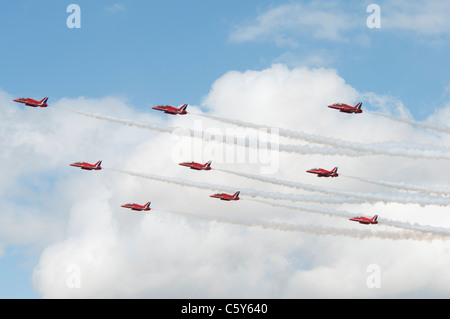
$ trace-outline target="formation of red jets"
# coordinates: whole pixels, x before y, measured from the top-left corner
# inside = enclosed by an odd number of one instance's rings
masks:
[[[363,112],[362,108],[362,101],[353,106],[342,103],[337,103],[327,106],[330,108],[339,110],[340,112],[352,114],[359,114]],[[168,105],[159,105],[151,108],[163,112],[166,114],[175,115],[183,115],[188,114],[187,109],[188,104],[184,104],[179,107],[176,107]],[[33,107],[48,107],[48,97],[46,97],[39,101],[29,98],[22,98],[14,99],[13,101]],[[340,175],[337,173],[338,167],[336,167],[331,170],[327,170],[322,168],[315,168],[305,171],[308,173],[315,174],[319,177],[337,177]],[[207,171],[212,170],[211,165],[212,161],[209,161],[204,164],[193,162],[183,162],[178,164],[194,170],[202,170]],[[240,200],[240,190],[233,194],[219,193],[210,195],[211,198],[217,198],[224,201],[236,201]],[[69,165],[86,170],[102,170],[101,161],[96,162],[98,163],[92,164],[85,162],[76,162]],[[130,209],[136,211],[149,211],[151,210],[150,206],[151,202],[141,205],[134,203],[123,204],[121,207]],[[367,225],[374,224],[378,224],[378,215],[376,215],[371,218],[359,217],[350,218],[349,220],[352,221]]]

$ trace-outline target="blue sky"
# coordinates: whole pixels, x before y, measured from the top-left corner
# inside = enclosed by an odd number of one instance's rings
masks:
[[[112,94],[128,98],[137,106],[155,103],[181,103],[186,100],[192,103],[198,103],[202,95],[207,93],[212,82],[228,70],[257,66],[251,55],[241,56],[242,50],[228,43],[227,39],[231,23],[244,19],[245,15],[253,13],[255,1],[246,3],[245,9],[237,1],[224,3],[200,1],[189,2],[141,1],[128,1],[112,11],[107,9],[116,3],[109,1],[77,1],[82,11],[82,29],[67,29],[66,24],[68,2],[54,1],[20,1],[8,5],[3,10],[2,37],[11,49],[1,52],[2,70],[10,76],[0,84],[4,89],[14,94],[47,94],[53,97],[102,96]]]
[[[365,24],[368,15],[365,1],[339,2],[330,11],[339,17],[340,11],[350,14],[357,23],[355,27],[345,31],[345,41],[319,39],[294,31],[296,27],[283,31],[298,42],[297,47],[278,45],[269,39],[244,42],[230,41],[230,35],[236,27],[248,24],[263,12],[284,4],[306,4],[310,2],[232,1],[222,2],[192,1],[135,1],[126,2],[102,1],[78,1],[81,11],[81,29],[69,29],[66,25],[68,1],[16,1],[3,6],[0,33],[5,47],[0,53],[1,68],[5,76],[1,79],[0,88],[15,95],[50,96],[54,99],[65,97],[117,95],[126,98],[137,107],[146,107],[153,104],[166,103],[179,104],[183,103],[200,104],[203,96],[207,94],[213,81],[228,71],[266,68],[286,52],[301,60],[314,54],[324,55],[324,66],[335,68],[346,81],[359,90],[392,95],[399,98],[420,120],[440,104],[445,87],[449,85],[447,73],[448,35],[419,36],[412,31],[400,31],[381,29],[369,29]]]
[[[136,108],[144,110],[156,104],[179,105],[185,103],[200,105],[214,81],[230,70],[260,70],[270,67],[274,63],[285,63],[290,67],[302,66],[334,68],[345,81],[360,92],[374,92],[380,95],[390,95],[402,101],[416,119],[423,120],[450,100],[449,34],[447,28],[433,25],[427,30],[411,23],[396,24],[391,21],[384,26],[385,17],[403,22],[410,15],[412,21],[423,12],[425,20],[436,11],[406,9],[401,19],[402,10],[386,1],[380,1],[382,24],[380,29],[369,29],[366,25],[368,1],[270,1],[266,0],[226,1],[156,1],[134,0],[125,1],[85,0],[64,1],[58,0],[17,0],[4,3],[0,12],[0,36],[3,44],[0,53],[0,89],[14,96],[42,98],[49,95],[51,102],[63,98],[116,96],[124,99]],[[29,281],[37,256],[22,246],[8,245],[0,262],[0,298],[38,298]],[[305,25],[301,22],[285,25],[279,21],[268,22],[261,18],[283,6],[310,12],[322,8],[335,19],[318,26]],[[77,3],[81,9],[81,29],[69,29],[66,25],[67,5]],[[330,28],[337,27],[337,38],[327,35],[318,37],[311,30],[325,26]],[[236,35],[257,28],[260,34],[249,35],[245,40],[236,40]],[[441,13],[445,16],[449,9],[446,5]]]
[[[37,298],[38,296],[35,292],[30,284],[30,275],[34,266],[38,261],[38,256],[25,250],[27,248],[19,247],[11,247],[5,252],[5,256],[2,257],[0,265],[0,270],[3,274],[0,278],[0,284],[2,288],[0,291],[0,299],[20,298],[18,299],[27,298]]]

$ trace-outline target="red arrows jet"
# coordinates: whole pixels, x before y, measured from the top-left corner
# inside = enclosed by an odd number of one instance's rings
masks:
[[[359,223],[368,225],[369,224],[378,224],[377,218],[378,220],[378,215],[376,215],[371,219],[364,217],[357,217],[351,218],[348,220],[353,221],[359,222]]]
[[[337,177],[339,176],[337,172],[338,168],[339,167],[335,167],[333,170],[329,171],[321,168],[317,168],[311,169],[306,172],[310,173],[317,174],[317,177]]]
[[[163,105],[152,107],[152,109],[162,111],[167,114],[175,115],[179,114],[180,115],[184,115],[188,113],[186,110],[188,105],[189,104],[185,104],[178,108],[168,105]]]
[[[88,163],[84,162],[78,162],[70,164],[70,166],[77,167],[78,167],[84,170],[100,170],[102,169],[101,166],[102,161],[98,161],[97,163],[93,164]]]
[[[179,163],[179,165],[188,167],[195,170],[210,170],[212,169],[211,166],[212,161],[210,161],[204,164],[197,163],[193,162],[187,162]]]
[[[135,211],[149,211],[151,210],[150,206],[151,202],[149,202],[144,205],[134,204],[136,203],[130,203],[122,205],[120,206],[124,208],[129,208]]]
[[[341,111],[339,112],[350,113],[361,113],[363,112],[362,108],[361,110],[362,102],[359,102],[355,107],[345,104],[341,103],[337,103],[327,106],[330,108],[337,109]]]
[[[24,98],[14,99],[13,101],[15,102],[22,103],[28,106],[35,107],[46,107],[48,106],[47,101],[48,101],[48,97],[46,97],[40,101],[35,100],[30,98]]]
[[[219,198],[220,200],[229,201],[236,201],[241,199],[239,197],[240,191],[238,191],[233,195],[231,195],[223,193],[211,195],[210,197],[215,198]]]

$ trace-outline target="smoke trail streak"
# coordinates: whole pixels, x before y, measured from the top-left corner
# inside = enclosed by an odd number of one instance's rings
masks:
[[[211,133],[196,131],[189,129],[177,127],[164,126],[146,123],[141,123],[129,120],[120,119],[108,116],[107,116],[68,109],[54,106],[53,108],[73,113],[79,115],[96,119],[138,128],[165,133],[173,134],[181,136],[188,136],[194,138],[199,138],[207,142],[219,142],[238,146],[259,148],[258,143],[251,142],[244,138],[226,136],[214,134],[212,139]],[[267,147],[267,150],[280,151],[290,153],[302,154],[303,155],[307,154],[330,155],[351,156],[355,157],[361,155],[352,150],[343,150],[332,147],[321,147],[306,145],[286,145],[274,143],[271,143],[270,147]]]
[[[293,153],[303,155],[311,154],[322,155],[332,155],[341,156],[358,157],[370,154],[362,154],[357,152],[353,150],[345,149],[341,149],[333,147],[320,147],[305,145],[297,145],[279,144],[272,147],[273,149],[277,149],[282,152]]]
[[[442,186],[435,186],[427,185],[429,186],[403,183],[371,179],[353,176],[341,175],[344,177],[364,182],[376,185],[383,186],[396,189],[398,190],[419,192],[427,194],[431,194],[443,196],[450,196],[450,189]]]
[[[344,199],[339,197],[321,196],[310,196],[298,194],[289,194],[274,192],[259,191],[252,189],[244,189],[240,188],[241,194],[251,197],[260,197],[277,200],[286,200],[293,201],[323,203],[335,204],[350,203],[352,204],[357,203],[361,203],[361,200],[355,199]],[[234,193],[238,189],[227,186],[223,186],[215,184],[204,183],[191,181],[177,178],[160,176],[152,174],[145,174],[121,170],[109,168],[102,168],[119,173],[142,178],[184,186],[213,191],[222,191]]]
[[[428,159],[450,159],[450,154],[434,150],[414,149],[415,150],[389,149],[379,150],[380,145],[367,145],[324,137],[312,135],[280,129],[280,135],[285,137],[298,138],[310,142],[328,145],[332,147],[317,147],[306,145],[294,145],[272,144],[270,149],[289,153],[304,154],[332,155],[347,156],[384,155],[406,157],[419,159],[423,158]],[[189,136],[195,138],[199,138],[209,142],[211,141],[210,135],[205,136],[204,132],[199,132],[183,128],[170,127],[153,124],[143,123],[106,116],[67,109],[53,106],[54,108],[74,113],[79,115],[129,126],[161,132],[184,136]],[[247,147],[255,147],[256,143],[250,143],[245,139],[231,139],[224,136],[215,135],[214,142],[221,142],[229,144]],[[267,129],[266,126],[259,125],[232,120],[227,120],[209,115],[197,114],[202,116],[224,121],[240,126],[260,129],[261,128]]]
[[[421,122],[410,119],[398,117],[387,114],[377,112],[369,111],[367,111],[371,114],[387,118],[395,121],[413,125],[419,127],[435,131],[441,133],[450,134],[450,127],[448,127],[440,126],[429,123]]]
[[[277,128],[279,135],[284,137],[303,140],[311,143],[322,144],[354,151],[358,152],[361,155],[382,155],[395,156],[419,159],[442,159],[446,160],[450,159],[450,153],[447,151],[441,151],[433,149],[425,149],[421,147],[413,149],[411,148],[405,149],[400,147],[399,145],[393,146],[392,143],[386,144],[365,144],[337,139],[333,138],[315,135],[285,129],[281,128]],[[238,126],[256,129],[268,129],[269,127],[265,125],[254,124],[252,123],[205,114],[193,113],[196,115],[203,117]]]
[[[251,174],[220,169],[215,168],[215,170],[227,173],[233,175],[246,178],[283,186],[310,191],[318,192],[330,195],[343,196],[349,198],[358,198],[364,201],[369,202],[397,203],[406,204],[431,205],[446,206],[450,205],[450,198],[445,198],[433,196],[411,196],[400,194],[400,196],[394,196],[386,194],[372,193],[365,193],[353,191],[348,191],[306,184],[261,176]]]
[[[273,222],[268,221],[264,222],[259,220],[257,221],[248,219],[244,220],[236,220],[226,219],[190,213],[161,210],[161,212],[182,216],[182,217],[193,218],[201,220],[229,224],[238,226],[255,227],[271,230],[287,232],[298,232],[321,236],[333,236],[348,237],[360,239],[367,239],[374,238],[396,240],[406,240],[431,241],[436,239],[432,234],[409,230],[399,231],[371,230],[347,229],[331,227],[326,227],[319,225],[303,225],[297,224],[295,225],[287,223]]]
[[[430,226],[422,225],[416,223],[414,224],[392,220],[379,216],[378,220],[380,224],[388,226],[402,229],[407,230],[416,231],[427,234],[433,234],[435,239],[450,239],[450,229],[443,228]],[[252,201],[257,202],[275,207],[280,207],[294,210],[298,210],[306,212],[320,214],[330,216],[347,218],[356,217],[350,213],[341,211],[318,207],[314,207],[296,204],[276,202],[266,201],[268,200],[252,199],[248,199]]]
[[[235,190],[231,188],[203,183],[192,182],[173,178],[164,177],[153,175],[136,173],[113,169],[109,169],[109,170],[124,174],[175,184],[179,185],[211,190],[212,189],[222,189],[227,188],[229,192]],[[351,217],[349,213],[323,208],[319,208],[308,206],[292,205],[284,203],[276,203],[259,200],[259,202],[281,207],[295,209],[332,216]],[[427,233],[432,233],[433,235],[450,236],[450,231],[443,228],[441,229],[431,227],[391,221],[385,219],[382,223],[392,226],[405,229]],[[299,195],[267,192],[260,192],[252,190],[245,190],[246,194],[252,197],[260,197],[272,199],[285,199],[293,201],[310,201],[309,199],[302,197],[298,198]],[[257,199],[250,199],[257,202]]]
[[[58,107],[52,107],[54,108],[62,110],[87,117],[93,118],[120,124],[139,128],[153,130],[151,131],[156,131],[164,133],[172,133],[176,134],[175,128],[152,124],[146,123],[140,123],[133,121],[120,119],[108,116],[90,113],[79,111]],[[187,134],[182,135],[189,135],[194,133],[187,129]]]

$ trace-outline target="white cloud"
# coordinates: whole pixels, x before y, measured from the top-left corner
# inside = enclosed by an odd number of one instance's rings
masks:
[[[190,107],[191,114],[181,117],[157,117],[155,111],[139,112],[117,98],[88,99],[84,98],[53,101],[54,107],[43,110],[23,107],[12,103],[10,95],[2,94],[0,108],[5,120],[2,128],[0,164],[10,169],[1,171],[0,185],[2,228],[0,246],[35,244],[42,253],[33,275],[33,284],[40,295],[47,298],[99,298],[259,298],[424,296],[417,291],[434,291],[436,296],[447,297],[450,292],[437,278],[447,278],[447,267],[450,256],[444,241],[424,241],[344,237],[345,233],[375,231],[381,234],[389,229],[382,224],[372,227],[352,224],[345,219],[273,207],[251,201],[241,192],[241,202],[222,202],[209,198],[211,191],[168,184],[115,173],[107,168],[116,168],[232,187],[291,193],[292,189],[233,176],[219,171],[197,172],[178,166],[172,155],[178,143],[193,143],[191,139],[180,139],[172,135],[77,115],[57,108],[65,108],[155,124],[193,128],[195,123],[224,132],[228,125],[196,116],[200,108]],[[230,71],[215,81],[203,104],[210,114],[362,143],[414,141],[419,144],[450,146],[449,138],[370,114],[348,115],[326,108],[328,104],[340,101],[354,104],[364,97],[364,107],[381,109],[395,101],[399,111],[408,112],[398,100],[368,92],[358,92],[332,69],[290,68],[277,64],[265,70],[240,72]],[[445,185],[448,180],[447,162],[382,156],[349,157],[279,153],[280,168],[273,177],[326,187],[363,192],[393,193],[378,186],[356,182],[344,176],[350,175],[415,184]],[[398,204],[365,203],[339,205],[338,209],[360,215],[378,214],[385,218],[438,227],[449,227],[450,221],[445,207]],[[260,164],[227,163],[202,144],[187,160],[205,161],[212,158],[214,167],[259,174]],[[276,230],[245,226],[251,220],[264,226],[273,222],[315,228],[317,233]],[[342,176],[336,179],[319,179],[304,172],[316,166],[330,167],[339,165]],[[367,287],[367,265],[379,264],[382,277],[381,288],[374,290]],[[80,160],[93,161],[103,159],[104,171],[88,172],[69,167],[69,163]],[[142,202],[153,201],[151,213],[137,213],[119,207],[125,202]],[[450,117],[447,106],[437,112],[440,121]],[[328,236],[326,229],[341,229],[341,236]],[[80,289],[69,285],[74,277],[79,276]],[[203,219],[189,218],[175,211],[200,215]],[[281,138],[282,143],[305,143]],[[233,223],[220,223],[221,218]],[[430,265],[428,260],[440,260]]]
[[[296,47],[299,43],[298,36],[311,36],[314,38],[335,41],[346,41],[347,38],[344,33],[354,28],[357,24],[350,14],[346,13],[338,3],[311,2],[307,4],[286,4],[271,8],[257,17],[251,22],[234,28],[230,35],[230,40],[235,42],[264,41],[270,40],[281,46],[287,46]]]
[[[450,33],[450,22],[448,18],[450,14],[450,3],[446,1],[434,0],[428,0],[424,1],[420,0],[398,0],[394,1],[386,1],[381,5],[382,15],[382,27],[391,30],[407,31],[414,35],[431,36],[448,36]]]
[[[372,12],[367,12],[365,5],[359,2],[355,7],[354,2],[342,1],[321,2],[312,1],[304,4],[290,3],[271,7],[254,18],[235,26],[228,37],[230,41],[239,43],[248,42],[274,42],[277,46],[294,48],[298,47],[304,39],[311,39],[331,41],[336,43],[352,41],[363,46],[370,45],[370,39],[364,32],[368,30],[367,20]],[[393,31],[398,32],[408,32],[409,36],[417,37],[419,35],[432,38],[449,35],[450,23],[448,17],[450,13],[450,3],[439,0],[397,0],[379,2],[381,24],[379,29],[384,33]]]

